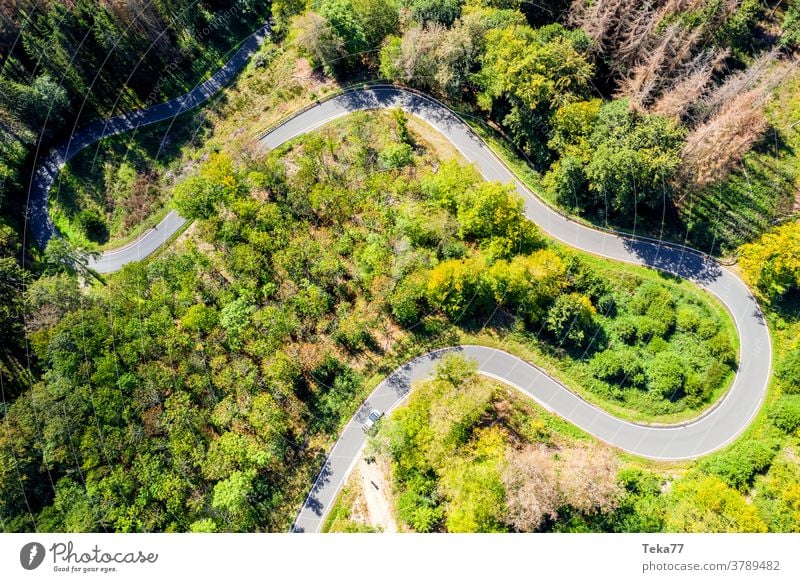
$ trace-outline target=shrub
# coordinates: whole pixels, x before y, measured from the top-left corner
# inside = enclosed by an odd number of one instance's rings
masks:
[[[604,381],[622,385],[642,385],[645,380],[644,372],[640,358],[634,349],[617,347],[600,352],[591,360],[591,368],[595,377]]]
[[[239,176],[230,157],[220,153],[214,153],[202,165],[198,173],[180,183],[175,187],[174,200],[176,206],[183,216],[192,219],[206,219],[213,215],[218,205],[223,201],[231,201],[244,192]]]
[[[407,490],[398,497],[397,504],[397,511],[399,519],[419,533],[426,533],[434,531],[441,521],[443,517],[443,511],[441,507],[435,505],[432,500],[411,490]]]
[[[629,317],[624,317],[619,319],[614,323],[613,332],[614,336],[622,342],[629,344],[633,344],[636,340],[638,329],[635,318]]]
[[[421,314],[420,305],[424,301],[426,284],[425,275],[420,273],[413,273],[402,280],[389,297],[389,303],[392,314],[401,325],[408,327],[413,325],[419,322]]]
[[[670,494],[670,509],[666,513],[665,530],[669,532],[709,533],[736,532],[767,532],[767,526],[760,517],[756,508],[747,503],[743,495],[728,486],[719,479],[712,476],[702,477],[698,475],[684,478],[677,482]]]
[[[770,409],[768,416],[773,425],[788,434],[794,433],[800,426],[800,396],[794,395],[790,396],[785,396],[779,399]]]
[[[670,333],[675,325],[676,317],[674,300],[668,290],[654,282],[647,282],[640,286],[631,301],[630,306],[632,311],[637,314],[643,316],[639,322],[639,336],[652,336],[664,337]]]
[[[727,365],[733,365],[736,361],[736,353],[734,350],[729,337],[725,332],[719,332],[711,338],[707,340],[707,345],[711,354],[720,362]]]
[[[740,265],[746,281],[755,286],[769,299],[777,300],[789,292],[800,288],[800,251],[800,223],[790,222],[763,235],[760,239],[742,246],[740,250]]]
[[[717,454],[703,463],[703,468],[709,473],[717,476],[727,484],[735,489],[744,490],[750,486],[756,474],[766,471],[771,464],[777,450],[777,442],[760,440],[743,440],[725,452]]]
[[[717,333],[718,329],[718,325],[713,319],[709,318],[702,318],[696,332],[698,336],[702,339],[708,339],[712,337]]]
[[[451,259],[440,263],[429,272],[427,283],[426,296],[430,305],[452,318],[468,317],[484,308],[491,297],[490,291],[481,279],[481,275],[485,270],[485,266],[480,259],[457,260]]]
[[[76,221],[78,226],[87,238],[96,242],[102,242],[108,239],[108,230],[103,220],[97,212],[92,210],[84,210],[77,214]]]
[[[679,396],[683,389],[686,377],[684,364],[679,355],[671,351],[662,351],[655,355],[647,369],[648,384],[651,390],[655,390],[667,399],[673,399]]]
[[[547,329],[561,341],[572,346],[581,346],[594,335],[597,325],[595,318],[596,311],[587,297],[574,293],[560,295],[548,312],[547,321]]]
[[[410,8],[412,17],[418,22],[422,23],[430,21],[446,25],[452,24],[459,15],[461,11],[461,0],[407,0],[406,4]]]
[[[379,162],[382,168],[387,169],[399,169],[403,167],[411,165],[413,157],[413,149],[409,144],[403,143],[392,144],[383,149],[379,154]]]
[[[597,303],[597,309],[599,313],[607,317],[615,317],[617,310],[616,300],[613,294],[609,293],[605,293],[598,298]]]
[[[800,392],[800,349],[795,349],[788,353],[781,361],[777,369],[776,374],[782,382],[783,390],[788,393],[796,393]]]
[[[700,325],[703,315],[697,307],[686,305],[682,305],[678,307],[676,314],[676,327],[679,331],[692,332],[696,331]]]

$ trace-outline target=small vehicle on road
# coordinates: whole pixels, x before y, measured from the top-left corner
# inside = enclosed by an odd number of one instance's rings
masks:
[[[384,415],[383,412],[376,409],[372,409],[364,422],[361,429],[365,432],[369,432],[375,425]]]

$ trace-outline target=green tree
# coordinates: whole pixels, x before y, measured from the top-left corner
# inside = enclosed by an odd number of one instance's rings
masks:
[[[675,399],[682,395],[686,378],[686,367],[684,362],[678,354],[669,350],[660,352],[652,359],[647,368],[648,387],[666,399]]]
[[[461,11],[462,0],[405,0],[411,11],[412,16],[418,23],[435,22],[444,25],[449,25],[453,23],[459,15]]]
[[[245,298],[239,298],[225,305],[220,312],[219,321],[222,328],[227,332],[228,342],[232,347],[237,348],[241,345],[242,335],[249,325],[251,315],[255,308]]]
[[[760,239],[741,246],[739,254],[739,262],[747,282],[754,286],[768,298],[774,300],[779,299],[789,292],[800,289],[800,223],[790,222],[763,235]]]
[[[183,216],[190,219],[208,219],[215,213],[219,204],[225,201],[231,202],[242,193],[242,184],[230,158],[226,154],[214,153],[201,167],[198,173],[179,183],[175,188],[173,200],[176,206]]]
[[[506,443],[504,434],[498,429],[489,428],[481,431],[477,436],[470,457],[466,459],[460,459],[444,471],[441,481],[441,486],[447,499],[445,523],[448,531],[456,533],[481,532],[498,532],[507,531],[503,518],[505,507],[505,490],[501,473],[505,461]]]
[[[593,149],[590,161],[586,167],[589,188],[599,200],[609,200],[612,209],[624,216],[631,215],[638,204],[653,208],[659,208],[671,194],[670,181],[675,175],[680,163],[680,150],[683,144],[684,131],[672,121],[657,115],[640,114],[633,111],[626,100],[616,100],[602,106],[589,142]]]
[[[424,194],[431,200],[440,206],[455,213],[462,200],[466,198],[473,188],[477,187],[481,182],[481,178],[474,166],[465,166],[454,160],[448,160],[441,165],[435,173],[426,174],[421,180],[421,187]]]
[[[513,25],[491,30],[486,35],[486,49],[482,57],[482,67],[477,79],[482,90],[479,101],[482,106],[497,113],[519,147],[543,157],[542,127],[551,112],[563,104],[586,94],[594,69],[581,52],[586,47],[586,38],[580,30],[571,32],[556,24],[537,30],[525,26]]]
[[[457,215],[460,226],[459,235],[466,240],[479,240],[482,246],[488,250],[492,258],[501,258],[532,250],[540,241],[537,229],[523,215],[523,202],[512,185],[504,185],[494,182],[480,184],[476,189],[468,193],[459,201]]]
[[[52,273],[67,273],[73,275],[77,274],[84,277],[89,276],[93,274],[88,265],[91,258],[99,256],[98,254],[76,245],[71,244],[65,239],[59,236],[53,236],[48,243],[44,253],[44,261],[48,271]]]
[[[597,323],[595,319],[596,310],[588,298],[577,293],[561,294],[548,311],[547,318],[547,328],[555,337],[559,341],[570,347],[581,347],[586,345],[589,341],[593,340],[597,329]]]
[[[743,496],[716,477],[689,476],[674,485],[670,497],[672,502],[666,516],[666,531],[691,533],[695,532],[712,533],[735,532],[767,532],[767,526],[759,516],[756,508],[748,504]]]
[[[637,335],[648,340],[654,337],[665,337],[673,330],[676,320],[675,302],[671,294],[665,287],[654,282],[646,282],[639,287],[633,297],[630,304],[631,311],[641,317],[637,321]]]
[[[252,506],[251,497],[253,493],[253,484],[254,474],[250,472],[234,471],[229,478],[217,483],[214,488],[212,507],[226,512],[228,516],[228,529],[246,531],[252,526]]]
[[[769,468],[777,451],[778,442],[766,439],[762,440],[742,440],[728,450],[714,455],[704,462],[702,466],[705,471],[720,478],[728,485],[744,493],[750,489],[757,474],[764,472]]]
[[[342,41],[345,54],[353,56],[362,53],[370,48],[370,40],[367,36],[367,30],[362,16],[358,11],[356,4],[353,0],[321,0],[319,7],[319,13],[338,38]],[[353,59],[341,60],[339,65],[334,65],[334,69],[340,69],[344,66],[349,66],[353,64]]]
[[[549,306],[567,285],[566,266],[559,256],[549,249],[537,251],[530,255],[515,256],[511,261],[498,260],[491,266],[485,278],[492,290],[496,302],[516,310],[523,315],[529,323],[534,324],[543,319]]]
[[[795,348],[782,357],[777,367],[776,375],[780,380],[784,391],[788,393],[800,393],[800,348]]]
[[[326,74],[333,75],[344,66],[344,57],[348,54],[344,40],[323,16],[313,11],[308,11],[297,20],[297,44],[302,54],[310,59],[312,66],[322,68]]]
[[[430,305],[456,320],[468,317],[486,307],[490,294],[480,275],[486,267],[480,259],[457,260],[452,259],[441,262],[429,272],[427,284],[426,296]]]

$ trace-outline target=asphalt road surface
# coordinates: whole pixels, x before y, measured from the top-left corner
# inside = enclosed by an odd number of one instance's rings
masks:
[[[251,56],[269,34],[269,25],[264,25],[246,40],[226,64],[210,78],[185,95],[149,108],[128,113],[105,120],[98,120],[73,133],[69,139],[54,149],[40,162],[31,182],[28,200],[27,221],[36,244],[43,249],[51,237],[59,235],[48,213],[48,196],[60,171],[67,162],[85,148],[106,137],[130,131],[148,125],[171,119],[200,105],[232,81],[245,66]],[[145,258],[162,245],[185,224],[186,220],[172,210],[155,228],[146,232],[130,244],[120,248],[104,252],[98,259],[89,261],[89,267],[101,273],[109,273],[119,270],[126,264]]]
[[[397,107],[424,120],[450,140],[466,159],[473,163],[486,180],[513,184],[525,202],[525,215],[550,236],[580,250],[621,261],[655,268],[692,281],[717,297],[731,311],[740,339],[739,367],[731,389],[711,410],[690,422],[669,426],[649,426],[630,423],[612,416],[585,401],[535,367],[501,351],[477,346],[461,346],[450,349],[477,361],[479,371],[525,392],[545,407],[608,444],[644,457],[669,461],[699,457],[727,445],[748,426],[763,402],[770,376],[771,344],[768,330],[756,300],[739,277],[710,258],[686,248],[600,231],[569,220],[535,197],[491,151],[455,114],[431,98],[395,87],[374,87],[350,91],[302,111],[265,135],[260,142],[265,149],[273,149],[298,136],[355,111]],[[56,232],[47,212],[47,195],[63,164],[80,150],[103,137],[171,118],[199,104],[232,79],[268,32],[266,26],[253,35],[222,70],[190,94],[160,106],[92,124],[50,154],[33,179],[29,207],[30,226],[37,243],[43,247]],[[430,377],[444,350],[418,357],[402,366],[377,387],[343,431],[327,458],[292,528],[296,532],[319,532],[333,501],[355,463],[366,439],[361,425],[372,407],[387,412],[402,402],[414,382]],[[92,266],[100,272],[111,272],[149,255],[183,226],[184,219],[172,212],[159,225],[128,246],[104,253]]]
[[[690,459],[710,453],[729,443],[748,426],[763,402],[770,376],[771,344],[768,330],[757,302],[739,277],[710,258],[686,248],[596,230],[572,221],[555,211],[533,195],[470,129],[450,110],[428,97],[393,87],[376,87],[355,90],[317,104],[285,122],[262,138],[264,148],[274,149],[291,139],[354,111],[398,107],[426,121],[450,140],[466,159],[474,164],[486,180],[513,184],[525,201],[525,215],[550,236],[578,249],[609,258],[655,268],[690,280],[715,295],[732,313],[740,338],[740,363],[732,387],[720,402],[707,413],[691,422],[673,426],[650,426],[635,424],[616,418],[588,403],[536,368],[504,352],[483,347],[463,346],[454,349],[477,361],[480,372],[522,390],[544,406],[594,436],[616,447],[644,457],[666,460]],[[360,426],[371,408],[388,411],[402,401],[413,382],[429,377],[441,351],[408,362],[383,382],[368,399],[344,430],[324,463],[321,471],[293,526],[293,531],[317,532],[358,456],[366,437]]]

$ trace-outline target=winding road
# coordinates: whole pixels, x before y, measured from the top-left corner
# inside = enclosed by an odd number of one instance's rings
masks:
[[[199,106],[232,81],[245,66],[252,55],[269,35],[271,27],[265,24],[244,41],[226,64],[211,77],[186,94],[169,101],[144,109],[124,114],[105,120],[98,120],[73,133],[68,140],[52,150],[40,162],[32,178],[28,199],[27,222],[36,244],[44,250],[51,237],[59,235],[49,215],[48,199],[51,189],[61,170],[67,162],[85,148],[104,138],[134,130],[149,125],[172,119]],[[90,259],[88,266],[100,273],[112,273],[129,263],[144,259],[160,247],[182,228],[187,221],[173,210],[168,213],[157,226],[146,232],[126,246],[104,252],[97,258]]]
[[[461,346],[433,352],[411,360],[387,377],[373,392],[345,428],[327,458],[291,529],[296,532],[318,532],[337,494],[357,460],[366,438],[360,426],[371,407],[389,412],[403,401],[414,382],[430,377],[438,360],[449,351],[458,351],[477,362],[479,372],[521,390],[548,409],[609,444],[640,456],[662,460],[681,460],[705,455],[730,443],[750,424],[764,400],[771,371],[772,348],[768,329],[755,298],[738,276],[711,258],[687,248],[597,230],[565,218],[534,195],[454,112],[428,96],[397,87],[376,86],[348,91],[303,110],[260,138],[263,149],[273,149],[336,118],[358,111],[396,107],[418,117],[448,138],[467,160],[474,164],[486,180],[512,184],[525,201],[525,215],[551,237],[575,248],[604,257],[657,269],[689,280],[715,295],[727,308],[734,319],[740,339],[739,367],[731,388],[711,410],[692,421],[672,426],[646,426],[621,420],[591,405],[537,368],[505,352],[480,346]],[[43,247],[56,232],[47,212],[47,195],[61,167],[81,149],[104,137],[167,119],[198,105],[235,75],[268,32],[265,26],[251,37],[221,72],[186,96],[150,109],[92,124],[50,154],[34,177],[29,206],[30,227],[38,244]],[[133,261],[146,257],[178,231],[186,221],[175,213],[170,213],[159,226],[127,247],[107,252],[91,266],[101,272],[112,272]]]
[[[346,92],[302,111],[262,137],[263,148],[274,149],[296,137],[352,112],[385,108],[399,108],[422,119],[446,137],[480,172],[485,179],[513,185],[525,202],[525,215],[550,236],[577,249],[612,259],[654,268],[690,280],[713,294],[727,307],[735,322],[740,339],[740,363],[732,386],[720,402],[708,412],[693,421],[673,426],[646,426],[621,420],[588,403],[537,368],[503,351],[475,346],[452,347],[477,362],[479,372],[518,388],[544,406],[590,434],[614,446],[643,457],[662,460],[690,459],[710,453],[728,444],[746,428],[759,410],[766,393],[771,371],[771,341],[764,317],[754,297],[738,276],[711,258],[687,248],[600,231],[567,219],[536,197],[466,124],[445,106],[425,95],[390,86],[378,86]],[[439,351],[417,358],[403,365],[379,385],[345,428],[328,457],[292,528],[295,532],[318,532],[338,492],[351,470],[367,438],[360,426],[371,407],[389,412],[404,399],[413,383],[429,377],[443,352]]]

